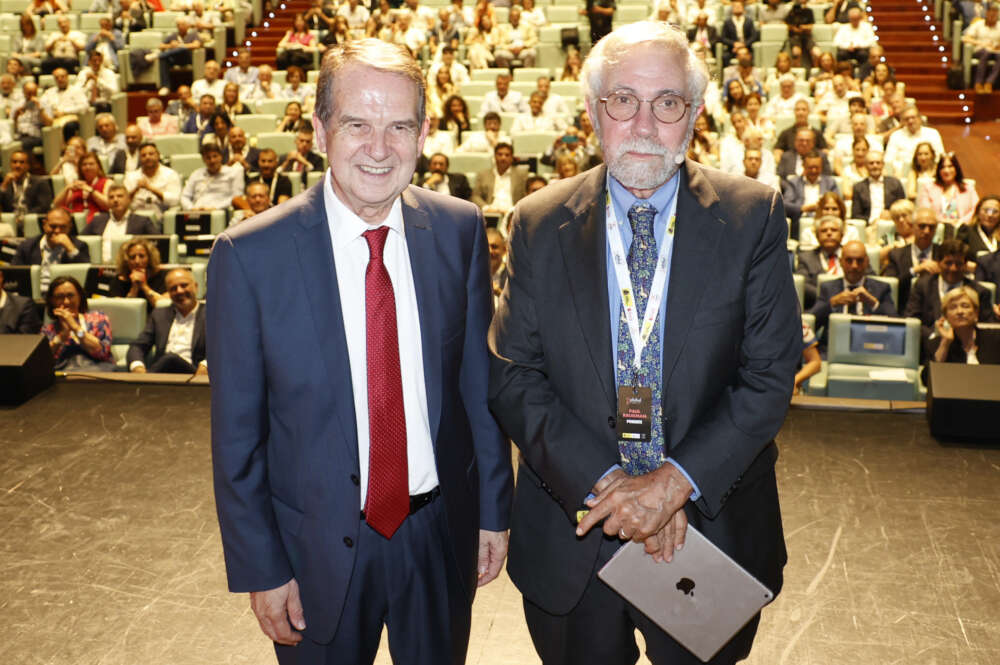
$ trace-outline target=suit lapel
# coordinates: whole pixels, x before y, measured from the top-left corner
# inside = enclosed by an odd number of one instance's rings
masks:
[[[605,208],[604,204],[606,168],[594,169],[574,195],[565,204],[574,217],[559,228],[559,240],[570,287],[570,293],[595,371],[599,377],[608,402],[613,408],[616,402],[607,285]]]
[[[323,181],[306,192],[306,201],[298,212],[298,227],[294,227],[293,240],[297,249],[303,281],[301,290],[307,295],[317,338],[325,342],[322,346],[325,350],[320,360],[330,383],[333,407],[343,435],[342,439],[357,464],[357,431],[353,399],[353,390],[350,372],[344,369],[350,367],[342,310],[337,283],[336,269],[323,195]],[[331,285],[327,289],[320,285]]]
[[[681,181],[678,188],[677,217],[671,259],[669,288],[664,330],[662,331],[663,353],[662,367],[664,394],[666,396],[673,370],[687,337],[702,294],[710,280],[697,279],[704,271],[704,266],[711,265],[725,222],[714,214],[711,209],[718,200],[715,190],[694,163],[688,160],[680,172]]]
[[[193,364],[197,365],[203,354],[195,351],[205,347],[205,306],[199,305],[196,315],[191,347]]]
[[[435,269],[437,252],[430,218],[415,195],[408,189],[401,194],[403,220],[412,277],[416,296],[423,356],[425,387],[431,436],[432,441],[436,442],[441,412],[441,323],[439,317],[442,310],[439,301],[438,274]]]

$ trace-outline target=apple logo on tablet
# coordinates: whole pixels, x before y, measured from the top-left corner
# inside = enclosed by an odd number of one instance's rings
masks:
[[[687,577],[683,577],[676,583],[676,588],[681,591],[686,595],[693,595],[693,591],[696,585],[694,581]]]

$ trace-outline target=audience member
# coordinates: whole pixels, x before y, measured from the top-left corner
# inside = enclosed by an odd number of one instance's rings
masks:
[[[53,207],[47,214],[42,224],[42,235],[26,239],[18,245],[16,253],[11,262],[14,265],[41,265],[40,284],[42,292],[47,292],[51,279],[50,266],[55,264],[78,263],[90,263],[89,249],[86,244],[70,235],[73,221],[68,211],[60,207]]]
[[[12,117],[14,109],[23,104],[24,98],[23,91],[16,87],[14,77],[8,73],[4,73],[0,78],[0,117]]]
[[[45,46],[48,56],[41,61],[41,73],[46,74],[54,74],[56,69],[63,69],[74,73],[80,68],[79,59],[79,54],[86,47],[86,36],[78,30],[72,30],[70,20],[67,15],[59,15],[57,19],[58,31],[50,33],[46,39]]]
[[[157,97],[150,97],[146,103],[146,116],[139,116],[136,123],[144,139],[150,139],[160,136],[166,136],[178,134],[180,130],[179,120],[176,116],[164,113],[164,107],[162,101]]]
[[[916,200],[922,188],[934,182],[936,178],[938,160],[933,146],[928,142],[922,142],[916,145],[911,163],[911,167],[906,175],[906,187],[907,197],[912,200]]]
[[[722,28],[721,39],[724,45],[724,61],[728,62],[740,48],[752,49],[753,45],[759,38],[758,30],[752,19],[745,14],[745,8],[742,0],[734,0],[730,4],[731,15],[723,23]]]
[[[146,58],[150,61],[159,61],[161,85],[173,87],[170,77],[170,71],[172,67],[184,67],[192,64],[192,51],[204,47],[199,33],[192,26],[190,19],[184,15],[176,17],[176,31],[165,36],[159,46],[159,51],[147,54]]]
[[[897,316],[897,311],[892,301],[890,286],[885,282],[868,277],[871,272],[867,250],[861,241],[850,241],[843,245],[840,255],[842,274],[840,278],[827,281],[819,286],[816,302],[810,310],[815,317],[817,329],[826,328],[827,321],[831,313],[842,313],[856,315],[870,315]]]
[[[901,124],[889,136],[886,145],[885,161],[890,173],[898,177],[905,177],[908,169],[912,162],[916,146],[924,141],[930,143],[934,150],[936,155],[941,155],[945,152],[940,134],[937,130],[924,126],[919,111],[916,106],[909,106],[900,115]]]
[[[324,171],[323,158],[313,150],[313,134],[312,127],[303,127],[297,132],[295,142],[295,149],[287,155],[278,169],[283,172],[295,172],[299,174],[304,187],[307,183],[309,171]]]
[[[99,29],[90,35],[85,45],[86,53],[98,52],[102,54],[105,65],[114,72],[119,71],[118,52],[124,48],[125,44],[122,31],[114,27],[111,16],[102,16],[99,20]]]
[[[917,199],[917,206],[931,208],[940,220],[952,226],[953,230],[964,224],[971,222],[979,198],[974,186],[965,182],[962,168],[956,155],[950,152],[941,155],[937,164],[934,182],[925,184],[919,191]]]
[[[449,172],[449,161],[447,156],[441,153],[435,153],[430,157],[429,166],[426,176],[420,185],[425,188],[466,200],[470,200],[472,193],[468,180],[464,174]]]
[[[0,266],[0,334],[39,334],[42,324],[36,306],[30,297],[21,296],[15,293],[6,291],[4,287],[4,278],[2,268]]]
[[[913,218],[915,206],[906,198],[895,201],[889,208],[890,217],[893,222],[893,227],[883,234],[879,234],[879,224],[874,224],[868,227],[868,245],[878,245],[880,249],[880,274],[883,274],[888,264],[888,256],[892,250],[903,247],[913,243],[915,239],[915,230]]]
[[[216,109],[216,104],[215,99],[211,94],[207,94],[200,97],[197,113],[191,113],[188,118],[182,129],[182,133],[192,133],[201,134],[211,127],[210,122]]]
[[[287,176],[278,172],[278,157],[274,149],[266,148],[259,152],[258,159],[259,173],[255,176],[248,176],[246,183],[260,182],[267,186],[269,199],[272,205],[277,205],[291,198],[293,189],[291,182]],[[234,206],[241,209],[249,209],[249,203],[245,196],[241,196],[234,198]]]
[[[850,100],[849,104],[852,111],[851,115],[835,123],[828,124],[828,130],[834,129],[827,137],[828,141],[833,144],[833,167],[835,172],[842,174],[843,167],[853,159],[853,147],[858,139],[865,139],[870,150],[881,152],[883,147],[881,139],[878,134],[873,133],[874,123],[872,118],[864,110],[864,100],[859,97],[855,97]],[[833,124],[839,125],[835,130]]]
[[[178,97],[167,104],[166,109],[167,115],[177,118],[178,128],[184,128],[189,119],[192,115],[197,115],[199,111],[198,103],[191,94],[190,87],[186,85],[180,85],[177,90]],[[180,129],[181,132],[186,130]]]
[[[40,34],[30,14],[24,12],[19,19],[19,31],[12,36],[9,55],[29,70],[40,67],[46,52],[45,38]]]
[[[513,166],[513,150],[511,144],[499,143],[494,149],[494,168],[477,173],[471,198],[470,200],[482,208],[484,212],[504,214],[525,196],[525,183],[528,173],[521,168]]]
[[[220,107],[231,119],[238,115],[244,115],[252,113],[251,109],[240,100],[240,86],[234,82],[226,82],[223,91],[223,99]]]
[[[103,312],[89,310],[87,299],[82,286],[73,276],[61,276],[54,279],[46,291],[46,310],[52,322],[42,327],[41,333],[48,339],[55,362],[55,369],[59,371],[114,371],[115,367],[111,352],[112,331],[109,319]]]
[[[837,51],[837,59],[841,61],[852,61],[858,64],[868,59],[868,51],[876,42],[876,37],[870,22],[865,19],[864,12],[858,7],[853,7],[847,11],[848,22],[841,24],[834,35],[833,44]]]
[[[294,16],[292,28],[286,31],[277,46],[278,51],[276,63],[279,70],[286,70],[293,65],[306,69],[311,69],[313,65],[313,54],[318,48],[315,37],[310,31],[304,14],[299,13]]]
[[[10,212],[15,214],[15,218],[23,220],[23,216],[30,213],[45,214],[51,207],[53,195],[50,182],[43,178],[29,173],[29,154],[21,149],[12,153],[10,157],[10,169],[5,175],[0,185],[0,208],[4,212]],[[22,222],[18,222],[17,226],[20,227]]]
[[[820,372],[822,368],[822,359],[818,349],[819,342],[812,328],[803,321],[802,328],[803,335],[802,356],[799,367],[795,375],[793,395],[800,394],[805,383],[810,377]]]
[[[838,194],[832,191],[822,194],[818,199],[813,217],[817,219],[826,216],[834,216],[842,220],[847,220],[847,209],[844,199]],[[819,245],[816,235],[816,229],[814,225],[808,224],[801,229],[799,236],[799,250],[805,250],[814,248]],[[845,224],[841,241],[842,245],[852,241],[864,240],[855,226]]]
[[[429,82],[435,80],[438,70],[445,69],[449,72],[451,81],[456,88],[460,90],[462,86],[471,80],[468,69],[460,62],[455,59],[455,48],[446,44],[441,50],[440,60],[433,62],[428,69],[427,78]]]
[[[205,61],[203,78],[194,81],[191,86],[191,92],[194,97],[200,99],[205,95],[210,95],[214,98],[217,105],[222,104],[226,81],[221,78],[221,69],[219,63],[214,60]]]
[[[229,130],[227,141],[228,154],[226,162],[228,166],[234,166],[238,163],[243,169],[245,174],[258,171],[258,162],[260,151],[255,147],[249,146],[245,130],[237,125],[233,125]]]
[[[96,118],[96,135],[86,140],[86,150],[94,152],[106,163],[110,164],[115,154],[119,151],[125,149],[125,137],[119,130],[114,116],[110,113],[101,113]]]
[[[287,102],[283,117],[277,123],[276,131],[295,133],[303,129],[311,126],[309,119],[303,112],[301,103],[295,100]]]
[[[537,55],[538,34],[533,24],[521,20],[522,12],[520,6],[514,5],[509,10],[508,22],[499,26],[500,36],[494,52],[496,67],[512,67],[516,62],[525,67],[534,67]]]
[[[1000,364],[1000,347],[997,343],[997,338],[977,335],[977,325],[982,307],[982,293],[968,286],[960,286],[946,293],[941,300],[942,315],[934,323],[934,333],[928,337],[925,355],[928,361],[970,364]],[[928,374],[925,367],[924,380],[927,381]]]
[[[199,141],[200,145],[214,144],[218,146],[222,153],[224,163],[229,161],[229,133],[233,125],[232,120],[228,114],[221,108],[217,107],[213,112],[211,117],[199,136]]]
[[[805,279],[804,289],[806,309],[811,308],[815,302],[817,295],[817,278],[819,274],[829,274],[839,276],[843,274],[840,262],[841,243],[844,232],[844,220],[834,216],[824,216],[817,219],[815,226],[815,232],[819,246],[815,249],[799,250],[797,256],[797,264],[795,272],[802,275]]]
[[[977,281],[984,282],[990,282],[996,285],[1000,290],[1000,249],[978,257],[976,262],[975,277]],[[1000,319],[1000,311],[996,311],[996,316]]]
[[[305,82],[305,75],[302,69],[298,67],[292,66],[286,72],[286,85],[283,89],[282,94],[285,99],[292,99],[300,103],[304,113],[311,113],[315,103],[316,90],[314,85]]]
[[[185,268],[176,268],[166,274],[166,284],[172,306],[155,308],[148,318],[146,326],[135,342],[130,345],[127,355],[130,372],[173,373],[207,375],[208,371],[205,356],[205,310],[197,301],[197,286],[191,271]],[[148,369],[145,362],[153,352]]]
[[[244,175],[242,167],[224,165],[223,155],[219,146],[213,143],[206,143],[201,148],[201,155],[205,166],[195,170],[187,180],[182,191],[180,203],[182,210],[205,210],[226,209],[230,207],[234,198],[242,194]]]
[[[347,0],[347,2],[342,3],[336,14],[346,19],[352,38],[361,38],[364,34],[365,27],[370,17],[370,13],[367,7],[362,4],[357,0]]]
[[[160,163],[160,153],[155,143],[147,142],[140,145],[140,168],[126,173],[123,181],[132,201],[132,211],[159,222],[167,209],[179,205],[181,190],[181,179],[176,171]]]
[[[69,85],[69,74],[66,69],[59,67],[52,72],[55,85],[47,89],[38,100],[52,119],[52,125],[63,127],[63,138],[67,139],[78,134],[79,130],[79,115],[83,113],[90,107],[86,97],[81,89]]]
[[[970,256],[974,258],[981,253],[993,253],[998,251],[998,239],[1000,239],[1000,196],[994,195],[989,195],[980,199],[976,205],[974,213],[969,224],[958,227],[956,234],[956,238],[966,243],[969,247]]]
[[[960,286],[971,287],[979,296],[979,321],[992,322],[994,318],[990,305],[991,297],[987,289],[974,280],[965,276],[968,247],[965,243],[954,239],[949,239],[941,243],[940,251],[939,270],[937,274],[927,273],[920,277],[912,287],[905,310],[905,316],[921,319],[922,339],[925,344],[934,330],[935,322],[941,317],[942,311],[941,304],[946,293],[951,290]]]
[[[778,81],[778,94],[772,96],[766,107],[767,113],[772,116],[786,116],[795,114],[795,108],[800,101],[805,101],[807,108],[806,116],[808,116],[808,102],[801,93],[796,92],[796,77],[790,71],[781,75]]]
[[[779,182],[776,176],[773,172],[768,173],[762,170],[762,164],[763,156],[770,153],[758,149],[750,148],[746,148],[744,152],[743,163],[744,169],[743,175],[749,178],[756,180],[777,190],[780,190]]]
[[[816,150],[826,150],[827,144],[821,132],[810,125],[809,118],[811,110],[811,104],[809,100],[803,97],[794,103],[793,112],[795,120],[794,124],[781,131],[777,136],[774,146],[774,156],[776,160],[780,160],[784,152],[794,150],[799,129],[811,129]],[[807,144],[802,144],[803,149]]]
[[[57,194],[53,202],[54,206],[66,208],[70,213],[84,212],[87,223],[91,221],[95,214],[108,210],[107,189],[111,181],[106,175],[97,154],[93,152],[86,152],[79,157],[77,164],[79,176],[77,180],[68,183],[61,192]]]
[[[580,15],[588,17],[590,28],[590,43],[595,44],[612,30],[613,17],[616,9],[616,0],[587,0],[586,6],[579,10]]]
[[[822,155],[814,150],[805,155],[803,162],[803,176],[792,175],[787,178],[782,189],[784,198],[786,214],[792,221],[793,236],[797,235],[800,217],[805,214],[815,213],[820,196],[828,192],[833,192],[839,195],[839,189],[834,176],[822,174],[823,160]]]
[[[913,213],[913,243],[892,249],[887,253],[887,263],[881,275],[899,278],[899,303],[904,311],[908,303],[913,279],[938,274],[940,270],[941,249],[939,245],[933,242],[938,223],[932,209],[920,208]]]
[[[692,139],[688,147],[688,157],[714,168],[719,168],[719,151],[718,134],[712,128],[709,123],[710,116],[705,113],[700,113],[695,120]]]
[[[443,107],[446,99],[458,93],[458,91],[451,78],[450,70],[446,68],[437,69],[433,79],[427,79],[426,102],[426,111],[429,116],[440,118],[443,112]]]
[[[991,2],[982,21],[973,21],[964,31],[961,37],[961,41],[973,49],[973,56],[979,60],[975,71],[974,86],[976,94],[991,94],[995,83],[1000,72],[1000,26],[998,22],[1000,10],[996,4]],[[991,58],[993,62],[992,69],[988,68]]]
[[[877,41],[869,48],[867,60],[858,67],[856,74],[856,78],[863,81],[873,75],[876,66],[881,63],[887,64],[884,59],[885,55],[885,50]],[[895,76],[895,70],[889,65],[889,71],[890,75]]]
[[[131,198],[125,186],[114,182],[109,185],[107,195],[109,206],[108,212],[98,214],[83,228],[82,235],[102,236],[102,263],[111,264],[115,258],[112,252],[112,239],[133,235],[154,235],[160,232],[154,222],[148,218],[130,212]]]
[[[807,5],[807,0],[793,0],[792,4],[785,17],[788,33],[786,44],[794,61],[802,62],[800,66],[811,67],[813,63],[820,59],[821,51],[816,45],[812,33],[815,20],[812,8]]]
[[[505,261],[507,250],[507,244],[504,237],[496,227],[488,227],[486,230],[486,235],[489,251],[490,261],[490,272],[494,296],[499,296],[507,282],[507,270]]]
[[[752,51],[746,46],[735,48],[735,56],[737,63],[724,68],[722,79],[728,86],[731,81],[735,80],[741,83],[744,93],[756,92],[760,95],[763,91],[764,75],[760,68],[754,66]]]
[[[805,158],[813,153],[820,158],[821,173],[825,175],[832,175],[832,170],[826,156],[817,150],[816,144],[820,134],[809,126],[796,129],[793,146],[794,150],[785,150],[778,161],[776,171],[777,175],[787,181],[794,175],[803,176],[805,168]]]
[[[76,80],[76,86],[82,90],[89,103],[99,112],[111,112],[111,97],[120,91],[119,76],[111,67],[103,66],[104,60],[103,52],[99,50],[92,50],[89,56],[87,65],[80,70]]]
[[[495,82],[495,90],[488,91],[483,99],[481,110],[482,116],[489,112],[504,113],[523,113],[528,111],[527,105],[522,94],[515,90],[510,89],[511,78],[509,74],[502,73],[497,75]]]
[[[782,0],[767,0],[766,3],[762,3],[758,10],[758,19],[761,24],[769,24],[784,23],[788,13],[794,3],[787,3]]]
[[[898,200],[905,199],[905,194],[902,183],[896,178],[891,176],[883,176],[884,164],[883,154],[878,151],[870,151],[866,158],[866,169],[869,177],[853,185],[851,213],[852,218],[863,219],[867,222],[873,222],[878,219],[891,219],[890,206]]]
[[[574,115],[573,109],[567,99],[560,95],[551,91],[551,79],[547,76],[541,76],[536,81],[536,90],[543,96],[543,112],[547,114],[554,114],[566,116]]]
[[[250,50],[246,48],[238,49],[236,66],[227,69],[224,78],[228,82],[236,83],[244,94],[253,88],[258,83],[258,67],[252,65]]]
[[[529,112],[518,114],[515,118],[511,129],[512,133],[544,132],[559,131],[563,128],[564,122],[560,117],[543,112],[544,95],[537,90],[529,96]]]
[[[428,132],[424,142],[421,158],[418,162],[417,172],[421,174],[426,170],[426,162],[430,155],[439,152],[449,154],[455,152],[457,145],[454,137],[451,133],[440,130],[440,117],[428,113]]]
[[[152,311],[166,296],[165,271],[161,270],[161,258],[155,243],[146,238],[136,237],[128,240],[120,247],[115,261],[117,275],[110,285],[108,297],[123,297],[142,298],[147,301],[147,312]]]
[[[245,195],[248,208],[244,209],[237,209],[233,214],[230,220],[230,226],[246,220],[272,207],[270,196],[270,189],[267,184],[259,181],[254,181],[246,185],[245,190]]]

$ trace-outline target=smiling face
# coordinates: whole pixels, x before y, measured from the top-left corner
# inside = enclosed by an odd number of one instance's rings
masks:
[[[952,328],[962,328],[975,325],[978,321],[978,312],[976,307],[972,300],[965,294],[956,297],[949,302],[944,313],[946,319]]]
[[[862,280],[868,267],[868,258],[867,251],[863,243],[857,241],[853,241],[848,243],[843,247],[840,260],[846,282],[852,284],[856,284]]]
[[[671,178],[678,168],[677,158],[685,154],[693,127],[690,115],[701,110],[690,108],[681,119],[673,123],[660,122],[654,115],[651,104],[642,102],[638,111],[630,120],[618,121],[608,115],[604,104],[595,99],[590,109],[591,116],[599,119],[595,126],[611,175],[634,193],[650,193]],[[631,48],[617,63],[604,71],[602,97],[614,92],[626,92],[642,99],[654,99],[667,92],[687,97],[686,67],[679,57],[649,44],[641,44]]]
[[[348,64],[336,74],[330,119],[325,125],[318,116],[314,116],[319,148],[327,154],[331,168],[331,182],[335,193],[341,201],[368,223],[376,224],[384,220],[396,198],[410,183],[428,128],[427,120],[419,119],[419,95],[416,85],[400,74],[385,72],[358,64]]]
[[[126,256],[129,269],[133,271],[145,270],[149,264],[149,255],[144,245],[137,243],[128,248]]]

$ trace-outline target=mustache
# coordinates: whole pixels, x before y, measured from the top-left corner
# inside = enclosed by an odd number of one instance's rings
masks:
[[[670,150],[658,143],[650,139],[634,137],[630,137],[620,144],[614,154],[614,159],[619,159],[627,153],[632,152],[665,156],[671,154]]]

